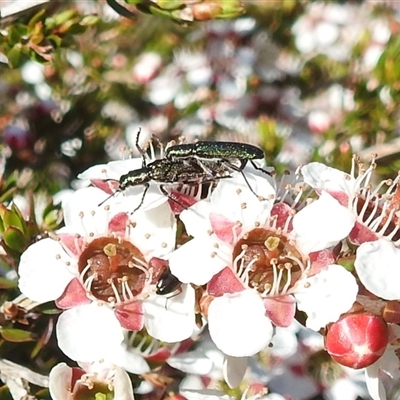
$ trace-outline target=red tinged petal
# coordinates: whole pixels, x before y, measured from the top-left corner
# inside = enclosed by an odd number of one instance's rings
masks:
[[[146,357],[146,360],[150,362],[165,362],[171,355],[171,351],[167,348],[164,347],[159,349],[155,352]]]
[[[266,310],[266,314],[274,325],[280,327],[288,327],[293,321],[296,309],[296,303],[293,296],[288,295],[271,298],[265,298],[264,303]]]
[[[336,263],[336,260],[332,251],[327,249],[321,251],[310,253],[309,255],[311,263],[311,269],[309,273],[309,276],[315,275],[315,274],[320,272],[328,266]]]
[[[347,207],[349,203],[349,199],[348,195],[344,192],[343,191],[339,191],[327,190],[328,193],[338,201],[342,206]]]
[[[74,388],[75,384],[85,373],[85,372],[83,369],[75,367],[72,367],[71,370],[72,370],[71,383],[71,388]]]
[[[60,298],[56,300],[56,306],[61,309],[68,309],[77,306],[90,303],[92,301],[88,297],[85,289],[77,278],[74,278],[68,285],[63,293]]]
[[[326,337],[325,345],[328,352],[335,361],[343,365],[356,369],[364,368],[374,363],[382,356],[386,349],[389,339],[389,335],[388,328],[384,320],[379,316],[368,313],[360,313],[358,314],[350,314],[343,317],[338,321],[329,327]]]
[[[372,242],[378,240],[378,237],[375,232],[372,231],[368,228],[362,224],[358,222],[356,222],[352,230],[349,235],[349,239],[351,243],[356,245],[360,245],[366,242]]]
[[[244,290],[244,287],[241,281],[237,278],[233,272],[229,267],[225,267],[225,268],[215,275],[213,277],[209,282],[207,286],[207,290],[209,295],[216,297],[221,296],[226,293],[235,293]]]
[[[293,229],[292,224],[291,218],[293,217],[293,209],[288,205],[284,203],[278,203],[273,206],[273,207],[271,211],[271,216],[272,216],[278,219],[276,219],[276,224],[277,228],[280,228],[285,230],[285,231],[289,232]],[[286,226],[288,219],[290,219],[290,221],[286,229]]]
[[[92,179],[91,182],[93,185],[99,188],[108,194],[111,194],[118,190],[119,186],[119,184],[118,180],[108,180]]]
[[[144,320],[143,307],[141,302],[137,301],[133,301],[133,302],[116,306],[115,311],[116,318],[117,318],[123,328],[133,331],[138,331],[143,328]]]
[[[169,261],[156,257],[154,257],[150,259],[148,263],[149,267],[153,269],[152,275],[152,279],[151,284],[155,284],[160,278],[163,272],[167,269],[169,265]]]
[[[222,241],[230,244],[234,243],[235,239],[239,236],[241,232],[241,228],[236,223],[229,220],[224,216],[220,214],[214,213],[210,213],[210,220],[212,228],[216,236]]]
[[[77,237],[76,235],[70,234],[66,234],[62,233],[57,235],[60,240],[61,244],[73,254],[73,255],[78,256],[81,254],[82,250],[84,247],[84,239],[81,237]]]
[[[125,213],[120,213],[116,215],[109,221],[108,228],[109,231],[115,233],[124,233],[126,229],[127,225],[127,221],[129,220],[128,215]]]
[[[171,209],[174,214],[177,215],[181,213],[184,210],[190,207],[196,203],[197,202],[196,198],[186,194],[175,191],[171,191],[169,194],[169,198],[168,201]]]

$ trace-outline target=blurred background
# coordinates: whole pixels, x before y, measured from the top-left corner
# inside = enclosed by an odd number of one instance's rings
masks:
[[[399,108],[400,90],[400,1],[310,1],[306,0],[256,1],[139,1],[64,0],[4,1],[0,3],[0,105],[1,171],[0,201],[7,204],[20,196],[26,201],[34,198],[39,207],[28,201],[26,212],[34,222],[17,246],[3,234],[2,245],[8,250],[2,257],[5,277],[10,277],[21,253],[33,239],[61,225],[61,219],[52,196],[64,189],[75,189],[80,186],[75,176],[90,166],[121,158],[129,147],[136,156],[135,141],[138,129],[142,129],[141,144],[155,134],[163,143],[184,136],[188,142],[198,139],[239,141],[256,144],[265,151],[267,164],[279,172],[292,171],[308,161],[322,161],[334,167],[349,170],[353,153],[368,163],[373,153],[377,153],[378,173],[383,177],[394,177],[400,168]],[[46,371],[63,356],[50,349],[46,357],[31,363],[38,370]],[[0,281],[3,302],[17,292],[9,280]],[[38,355],[38,348],[33,358],[31,349],[15,358],[27,365]],[[299,398],[323,398],[321,393]],[[38,331],[48,329],[48,321]],[[5,353],[12,354],[12,345]]]

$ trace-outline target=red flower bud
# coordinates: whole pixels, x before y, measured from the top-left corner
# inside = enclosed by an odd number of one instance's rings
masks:
[[[367,367],[379,359],[383,354],[387,346],[389,338],[388,329],[387,325],[381,317],[373,314],[364,312],[346,315],[329,327],[325,341],[326,350],[335,361],[343,365],[356,369]]]

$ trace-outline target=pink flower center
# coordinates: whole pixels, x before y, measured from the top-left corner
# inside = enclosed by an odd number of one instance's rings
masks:
[[[118,303],[132,299],[140,293],[149,277],[148,267],[141,252],[135,246],[128,242],[121,239],[106,237],[93,240],[79,257],[78,268],[85,286],[91,293],[96,298],[103,301],[114,303]]]
[[[233,251],[233,264],[237,274],[252,288],[256,289],[263,295],[271,295],[284,294],[300,277],[304,271],[306,262],[302,260],[301,255],[287,237],[274,231],[269,230],[262,228],[256,228],[244,235],[236,244]]]

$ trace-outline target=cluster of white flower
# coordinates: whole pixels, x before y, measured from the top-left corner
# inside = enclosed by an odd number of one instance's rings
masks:
[[[365,367],[368,390],[374,400],[386,400],[381,376],[399,378],[399,363],[395,351],[400,332],[396,324],[400,322],[397,300],[400,296],[397,261],[400,257],[398,224],[398,179],[381,183],[374,191],[371,186],[371,177],[375,167],[374,160],[366,171],[355,157],[350,174],[316,163],[305,165],[291,178],[285,176],[280,180],[250,166],[226,179],[219,180],[214,190],[204,199],[192,198],[191,205],[175,216],[176,204],[190,197],[171,184],[169,197],[152,182],[144,197],[143,186],[134,186],[114,195],[111,187],[124,174],[141,167],[142,159],[132,159],[94,166],[79,176],[98,187],[86,187],[78,190],[63,203],[65,227],[29,247],[21,256],[19,288],[24,295],[37,302],[54,301],[62,311],[57,324],[57,344],[68,357],[81,363],[98,363],[101,359],[139,375],[150,371],[145,358],[155,354],[164,361],[177,350],[163,345],[160,350],[133,352],[132,341],[127,340],[127,332],[143,332],[165,343],[177,343],[196,336],[207,325],[212,342],[225,356],[223,375],[229,386],[236,387],[243,379],[248,359],[268,347],[278,329],[289,329],[296,319],[305,322],[305,327],[324,333],[326,351],[340,364],[357,369]],[[181,283],[179,290],[167,296],[159,294],[157,283],[166,271],[170,271]],[[61,366],[51,375],[58,379],[68,373]],[[121,375],[118,368],[112,374]]]

